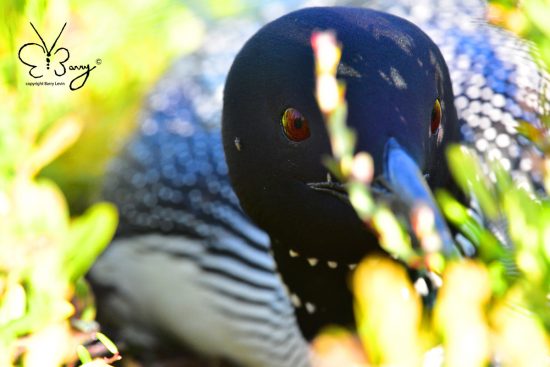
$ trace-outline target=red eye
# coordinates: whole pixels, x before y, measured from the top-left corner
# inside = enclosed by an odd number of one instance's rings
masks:
[[[305,140],[310,136],[310,132],[308,122],[302,114],[297,110],[293,108],[287,108],[284,112],[281,120],[283,128],[284,133],[290,140],[299,142]]]
[[[431,115],[431,121],[430,132],[432,135],[436,133],[440,127],[442,115],[441,105],[439,99],[436,99],[434,103]]]

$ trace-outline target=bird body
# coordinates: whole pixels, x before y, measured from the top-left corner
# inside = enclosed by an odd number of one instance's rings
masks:
[[[221,140],[219,117],[221,102],[217,103],[228,65],[213,63],[221,49],[214,42],[238,42],[226,32],[215,36],[210,48],[176,63],[149,97],[141,117],[138,132],[112,162],[104,183],[104,198],[115,203],[120,210],[120,222],[116,238],[94,266],[89,276],[98,298],[98,317],[116,339],[140,352],[140,358],[151,364],[157,356],[175,354],[184,347],[205,356],[245,366],[307,366],[309,351],[295,320],[294,312],[269,251],[269,237],[254,225],[242,211],[230,185]],[[228,64],[232,57],[221,57]]]
[[[515,133],[516,119],[524,119],[534,124],[549,107],[538,98],[549,80],[530,58],[526,43],[483,22],[484,2],[442,2],[402,0],[390,6],[371,4],[410,20],[422,29],[394,17],[367,10],[310,9],[287,16],[261,29],[268,41],[240,54],[240,60],[248,65],[260,62],[258,75],[241,74],[225,92],[224,118],[250,119],[254,125],[241,131],[224,127],[224,142],[237,200],[229,179],[220,129],[223,84],[230,64],[244,42],[260,25],[242,20],[214,29],[201,51],[176,63],[149,97],[137,133],[111,165],[105,184],[105,198],[114,202],[122,213],[118,236],[92,270],[91,279],[98,294],[100,318],[113,326],[127,343],[143,348],[187,345],[203,354],[218,356],[244,366],[285,367],[308,366],[309,351],[301,332],[310,338],[326,323],[352,324],[351,296],[346,285],[349,272],[366,252],[379,251],[372,234],[364,229],[348,203],[323,197],[324,193],[303,186],[287,187],[283,177],[304,178],[303,183],[323,183],[327,173],[319,158],[331,151],[313,95],[314,72],[309,40],[312,29],[335,28],[345,54],[338,75],[347,80],[351,123],[359,132],[359,148],[374,155],[378,173],[388,170],[383,153],[389,149],[388,138],[398,136],[398,147],[419,166],[421,176],[428,174],[430,188],[447,186],[449,178],[444,159],[442,139],[467,143],[481,153],[501,160],[518,179],[528,183],[530,147]],[[280,124],[285,109],[295,106],[311,125],[309,153],[302,142],[288,141]],[[442,101],[444,127],[431,134],[429,124],[435,99]],[[232,160],[246,156],[254,163],[244,164],[239,175]],[[275,117],[268,121],[251,117],[267,109]],[[364,40],[370,37],[374,46],[383,38],[376,55]],[[274,126],[268,137],[262,136],[263,122]],[[398,128],[400,121],[388,117],[402,117],[410,130]],[[290,289],[288,294],[276,270],[280,270]],[[378,33],[368,26],[373,19],[380,25]],[[419,49],[407,58],[412,42]],[[372,121],[389,124],[371,129]],[[288,189],[284,192],[273,190],[279,184]],[[289,146],[272,152],[277,143]],[[253,221],[241,211],[241,202]],[[427,87],[424,77],[435,78]],[[300,320],[301,331],[296,322],[294,308]],[[422,141],[423,150],[412,143]],[[396,23],[399,32],[391,31]]]

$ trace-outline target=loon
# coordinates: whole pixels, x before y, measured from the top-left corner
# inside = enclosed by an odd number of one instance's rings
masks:
[[[322,164],[322,157],[331,154],[327,130],[315,97],[315,68],[310,39],[314,30],[332,30],[343,46],[338,76],[345,81],[348,106],[348,124],[357,132],[357,151],[366,151],[372,155],[376,172],[397,196],[407,195],[406,202],[431,197],[428,187],[446,187],[452,182],[446,163],[444,149],[451,142],[458,142],[460,131],[449,74],[443,57],[431,39],[415,25],[399,17],[363,8],[305,8],[289,14],[267,25],[248,41],[236,58],[227,77],[222,118],[222,132],[231,181],[243,207],[253,220],[271,236],[275,258],[284,280],[294,294],[311,307],[296,309],[305,337],[313,337],[325,324],[353,325],[352,298],[346,283],[350,265],[357,264],[366,254],[381,251],[376,237],[360,220],[349,202],[334,194],[339,188],[327,182],[328,169]],[[307,263],[312,257],[321,263],[313,267]],[[234,146],[235,139],[239,139],[241,147]]]
[[[319,157],[330,152],[320,115],[313,98],[313,68],[309,39],[312,29],[334,28],[344,51],[338,76],[348,81],[349,123],[359,131],[359,149],[369,151],[375,159],[377,173],[399,172],[389,162],[405,163],[415,177],[426,177],[429,188],[451,185],[443,153],[444,145],[454,140],[469,144],[481,153],[501,160],[519,181],[529,176],[530,147],[514,130],[518,118],[539,125],[539,116],[549,110],[539,97],[549,80],[530,58],[528,45],[506,32],[486,24],[483,18],[484,2],[471,0],[466,6],[446,1],[433,10],[433,1],[402,1],[381,9],[411,20],[415,25],[389,15],[369,10],[338,8],[308,9],[289,14],[262,28],[240,52],[225,85],[223,147],[220,132],[222,90],[229,64],[246,39],[221,29],[200,52],[177,63],[158,84],[150,96],[137,133],[111,165],[105,184],[105,198],[116,203],[122,215],[118,236],[91,271],[91,282],[98,291],[100,321],[117,329],[121,339],[139,348],[188,346],[202,354],[218,356],[243,366],[307,366],[309,354],[304,336],[310,339],[326,322],[352,324],[351,299],[346,282],[350,269],[366,252],[379,251],[372,234],[363,229],[349,205],[322,191],[326,173]],[[289,108],[293,119],[307,121],[309,138],[299,142],[288,137],[281,120]],[[378,59],[357,34],[363,34],[379,47]],[[394,192],[408,187],[400,175],[393,179]],[[421,183],[420,195],[429,199],[429,190]],[[435,109],[441,108],[441,115],[431,124]],[[302,186],[284,185],[293,180],[302,180]],[[365,73],[371,61],[376,74]],[[372,129],[372,120],[384,125]],[[370,21],[380,26],[369,30]],[[404,195],[420,194],[415,190]],[[403,129],[392,127],[397,122]]]
[[[347,122],[357,133],[357,151],[366,151],[373,157],[375,172],[374,188],[389,189],[392,199],[409,206],[416,201],[427,201],[436,212],[436,223],[448,254],[462,251],[471,256],[471,249],[455,247],[429,191],[443,187],[457,192],[445,161],[445,147],[454,141],[468,144],[490,159],[497,159],[522,183],[536,181],[527,168],[530,154],[537,154],[536,149],[514,131],[518,120],[524,120],[540,126],[539,117],[548,111],[548,77],[527,55],[527,46],[523,47],[522,58],[514,58],[500,48],[514,43],[519,50],[522,43],[508,34],[478,21],[454,28],[453,12],[439,12],[424,24],[447,51],[450,67],[436,43],[415,25],[402,18],[368,9],[344,7],[320,7],[300,10],[289,14],[265,26],[250,39],[238,54],[229,72],[225,88],[222,124],[222,132],[231,181],[244,209],[256,223],[270,235],[278,268],[293,297],[309,307],[298,307],[296,311],[302,332],[310,339],[326,324],[354,325],[352,297],[347,285],[350,270],[368,253],[380,251],[377,240],[360,221],[347,199],[342,200],[342,185],[335,184],[321,158],[331,153],[326,127],[315,98],[315,69],[310,39],[315,30],[332,30],[343,47],[337,76],[346,83],[348,110]],[[497,223],[489,223],[505,245],[507,238]],[[526,80],[526,64],[530,71]]]

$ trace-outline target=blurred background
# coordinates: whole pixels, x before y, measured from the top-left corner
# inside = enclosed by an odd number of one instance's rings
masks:
[[[225,18],[260,18],[259,13],[269,20],[300,6],[303,2],[292,0],[260,3],[249,0],[211,0],[205,1],[139,0],[129,4],[125,1],[92,1],[40,0],[33,1],[15,0],[2,2],[0,10],[4,20],[0,32],[0,83],[2,102],[0,153],[2,157],[1,168],[3,175],[14,169],[17,163],[33,143],[27,139],[39,138],[45,131],[60,121],[69,118],[81,128],[78,140],[58,157],[44,167],[40,174],[55,181],[67,197],[73,214],[82,212],[96,195],[101,176],[109,157],[120,148],[135,126],[142,100],[158,79],[177,57],[185,56],[200,47],[207,31]],[[59,43],[71,51],[71,62],[94,65],[98,59],[102,62],[91,73],[85,87],[75,91],[59,87],[41,88],[24,85],[28,81],[27,68],[17,58],[19,48],[25,43],[39,41],[29,22],[32,21],[50,44],[64,23],[68,23]],[[521,10],[516,7],[516,1],[492,1],[488,16],[493,22],[537,43],[544,63],[550,61],[550,39],[544,35],[550,33],[546,1],[523,1]]]
[[[155,83],[176,59],[192,53],[200,47],[208,30],[225,19],[239,17],[275,17],[298,6],[300,2],[295,0],[262,4],[248,0],[119,0],[101,1],[73,0],[5,0],[0,3],[1,24],[0,29],[0,366],[8,366],[20,357],[23,349],[36,344],[35,352],[25,354],[25,365],[45,366],[47,361],[63,360],[86,336],[86,326],[77,338],[66,322],[68,316],[76,313],[85,323],[94,320],[93,303],[86,284],[81,279],[95,258],[108,243],[116,228],[116,210],[107,204],[96,204],[106,163],[121,148],[136,126],[142,102]],[[65,86],[30,86],[29,67],[19,60],[18,53],[23,43],[40,42],[31,21],[49,47],[63,25],[68,23],[57,44],[69,50],[71,57],[68,65],[88,65],[94,68],[82,88],[72,91],[67,85],[78,72],[69,70]],[[542,64],[550,65],[550,18],[547,0],[522,1],[519,9],[515,0],[491,2],[489,14],[491,21],[538,44]],[[35,338],[19,339],[37,330],[41,330]],[[51,344],[55,340],[68,340],[64,343]]]
[[[246,13],[252,6],[242,1],[181,1],[163,0],[159,1],[139,0],[130,4],[125,1],[98,2],[53,0],[49,1],[8,1],[1,3],[4,22],[1,29],[1,84],[3,101],[1,154],[3,158],[2,169],[9,170],[32,142],[24,140],[25,130],[33,130],[33,139],[61,120],[70,118],[80,127],[79,141],[44,168],[41,174],[54,180],[66,195],[73,213],[83,212],[96,193],[106,161],[123,143],[135,126],[142,99],[175,58],[191,53],[201,45],[204,34],[211,24],[222,18]],[[100,58],[101,64],[92,72],[85,86],[77,91],[59,87],[43,88],[27,86],[26,66],[17,59],[18,49],[25,43],[39,41],[30,24],[31,20],[48,42],[52,42],[64,23],[68,23],[59,43],[71,51],[71,63],[96,65],[96,60]]]

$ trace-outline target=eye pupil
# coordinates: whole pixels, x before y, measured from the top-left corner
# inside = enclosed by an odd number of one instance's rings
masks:
[[[431,115],[431,121],[430,132],[432,135],[436,133],[440,127],[442,115],[441,106],[439,99],[436,99],[434,103],[434,104]]]
[[[310,136],[310,132],[307,120],[305,118],[299,111],[293,108],[287,108],[284,112],[281,121],[284,133],[288,139],[298,142],[306,139]]]

